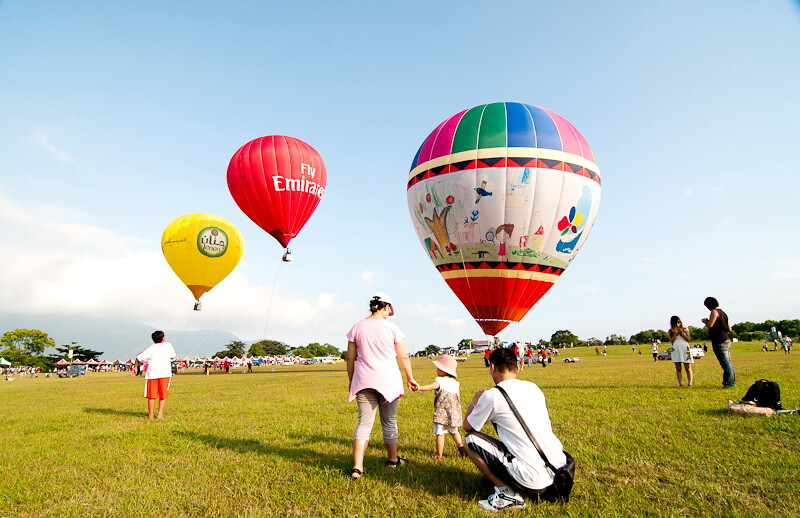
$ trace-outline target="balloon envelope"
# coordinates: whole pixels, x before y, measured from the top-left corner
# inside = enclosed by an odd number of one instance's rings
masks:
[[[271,235],[285,248],[300,231],[316,208],[324,194],[327,178],[324,162],[314,148],[299,139],[287,136],[273,135],[252,140],[240,148],[233,156],[228,166],[227,179],[229,189],[234,199],[243,212],[260,227]]]
[[[562,275],[584,243],[596,218],[600,200],[601,180],[593,153],[583,136],[567,120],[548,110],[524,104],[507,102],[481,105],[461,112],[442,122],[423,142],[412,163],[407,185],[407,195],[412,222],[426,252],[446,282],[488,335],[496,335],[510,323],[519,321]]]
[[[182,216],[171,222],[166,228],[162,237],[162,251],[169,265],[197,299],[220,282],[233,270],[240,260],[243,249],[243,239],[238,229],[226,219],[210,214],[199,213]]]

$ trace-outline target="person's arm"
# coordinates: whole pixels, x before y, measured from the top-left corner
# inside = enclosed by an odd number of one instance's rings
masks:
[[[681,333],[684,339],[688,342],[690,341],[690,332],[688,328],[683,327],[682,329],[681,327]]]
[[[404,346],[404,341],[395,342],[395,351],[398,359],[405,374],[408,386],[410,390],[415,391],[419,389],[419,385],[414,378],[411,363],[408,355]]]
[[[467,411],[464,416],[463,423],[463,427],[466,433],[467,432],[475,431],[468,419],[478,402],[484,391],[482,390],[475,393],[471,401],[468,406]]]
[[[352,383],[352,379],[354,372],[354,368],[357,357],[357,348],[355,342],[349,341],[347,351],[346,357],[346,361],[348,377],[348,389]]]
[[[674,328],[670,328],[668,332],[668,336],[671,343],[674,343],[677,337],[677,333],[675,332]]]
[[[434,381],[433,383],[427,385],[423,385],[419,386],[417,390],[422,391],[426,391],[437,390],[440,388],[440,384],[438,382]]]
[[[704,324],[705,322],[706,327],[711,328],[714,324],[718,318],[718,314],[716,309],[712,310],[711,309],[710,315],[708,319],[703,319]]]

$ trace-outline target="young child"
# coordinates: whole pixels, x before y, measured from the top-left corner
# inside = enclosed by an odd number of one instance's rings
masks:
[[[418,390],[423,391],[435,390],[433,425],[433,432],[436,437],[436,452],[430,457],[436,460],[442,460],[446,433],[450,435],[457,446],[461,456],[466,456],[461,436],[458,431],[458,427],[462,426],[462,410],[460,400],[460,385],[456,378],[457,363],[454,357],[447,355],[443,355],[437,360],[432,362],[437,369],[437,376],[432,384],[419,386]]]

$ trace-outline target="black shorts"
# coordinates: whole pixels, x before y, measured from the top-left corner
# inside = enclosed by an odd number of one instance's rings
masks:
[[[503,443],[497,439],[481,432],[472,431],[467,435],[465,440],[466,446],[480,458],[488,467],[491,472],[499,479],[519,493],[534,501],[544,500],[552,502],[556,501],[557,493],[553,485],[542,489],[533,489],[522,486],[512,476],[507,467],[514,458]]]

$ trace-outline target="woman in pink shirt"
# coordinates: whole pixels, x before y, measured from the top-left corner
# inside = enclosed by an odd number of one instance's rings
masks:
[[[347,333],[348,345],[346,359],[349,382],[349,402],[356,398],[359,412],[358,424],[353,441],[353,468],[350,475],[355,481],[364,474],[363,461],[376,413],[380,412],[380,418],[387,455],[387,465],[394,468],[405,464],[407,460],[397,455],[398,434],[396,416],[399,399],[403,394],[402,378],[397,363],[399,359],[410,390],[416,390],[419,386],[414,379],[411,364],[403,343],[405,336],[397,326],[387,320],[394,313],[390,297],[384,293],[377,293],[369,302],[371,315],[360,321]]]

